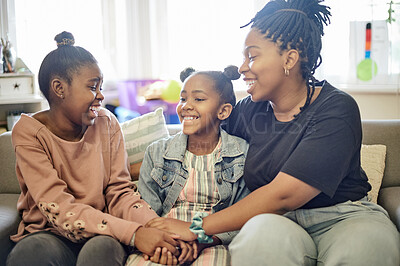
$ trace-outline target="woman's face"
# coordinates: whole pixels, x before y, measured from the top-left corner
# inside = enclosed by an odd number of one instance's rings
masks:
[[[278,46],[273,42],[267,39],[256,29],[252,29],[247,36],[245,41],[244,56],[244,61],[239,70],[240,73],[244,75],[244,80],[246,83],[248,88],[247,92],[251,95],[252,100],[256,102],[259,101],[273,100],[277,95],[285,77],[284,72],[284,66],[285,58],[281,53]]]
[[[82,67],[72,75],[72,79],[71,84],[68,84],[65,93],[65,98],[62,103],[64,116],[65,115],[71,123],[77,126],[89,126],[94,124],[94,120],[98,116],[98,112],[104,99],[104,96],[101,91],[102,91],[103,76],[97,64],[90,64]]]

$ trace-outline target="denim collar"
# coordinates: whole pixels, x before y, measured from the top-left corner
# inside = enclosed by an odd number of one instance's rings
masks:
[[[181,131],[174,136],[172,138],[167,146],[166,150],[163,156],[165,160],[166,159],[171,160],[175,160],[183,162],[184,157],[186,149],[188,136]],[[220,127],[220,133],[222,145],[221,146],[221,155],[217,162],[221,161],[223,157],[236,157],[245,153],[240,148],[239,144],[236,140],[236,137],[230,135],[224,130]]]

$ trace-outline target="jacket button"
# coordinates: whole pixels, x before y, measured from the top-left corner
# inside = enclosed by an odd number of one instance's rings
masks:
[[[220,176],[217,180],[218,185],[219,184],[222,184],[222,178]]]
[[[163,181],[166,181],[167,180],[167,176],[165,174],[162,178]]]

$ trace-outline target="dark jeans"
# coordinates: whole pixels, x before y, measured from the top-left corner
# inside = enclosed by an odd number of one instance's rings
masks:
[[[127,251],[126,247],[112,237],[106,236],[95,236],[83,244],[74,243],[65,238],[49,232],[38,232],[27,236],[17,243],[9,255],[7,261],[7,266],[40,265],[97,265],[124,265],[127,255]]]

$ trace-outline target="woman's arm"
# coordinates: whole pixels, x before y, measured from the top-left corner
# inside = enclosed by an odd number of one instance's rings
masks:
[[[268,213],[283,214],[287,212],[298,208],[302,206],[320,193],[319,190],[290,175],[280,172],[272,182],[252,192],[248,196],[231,206],[225,209],[208,216],[203,219],[203,228],[208,236],[224,232],[238,230],[251,218],[259,214]],[[149,222],[146,226],[153,227],[177,233],[183,240],[190,241],[198,237],[189,230],[190,222],[184,222],[172,219],[157,218]]]
[[[280,172],[272,182],[252,192],[246,197],[232,206],[214,214],[204,218],[203,221],[203,228],[208,235],[211,235],[228,231],[238,230],[251,218],[259,214],[268,213],[283,214],[289,211],[294,210],[302,206],[320,193],[320,191],[296,178],[287,174]]]

